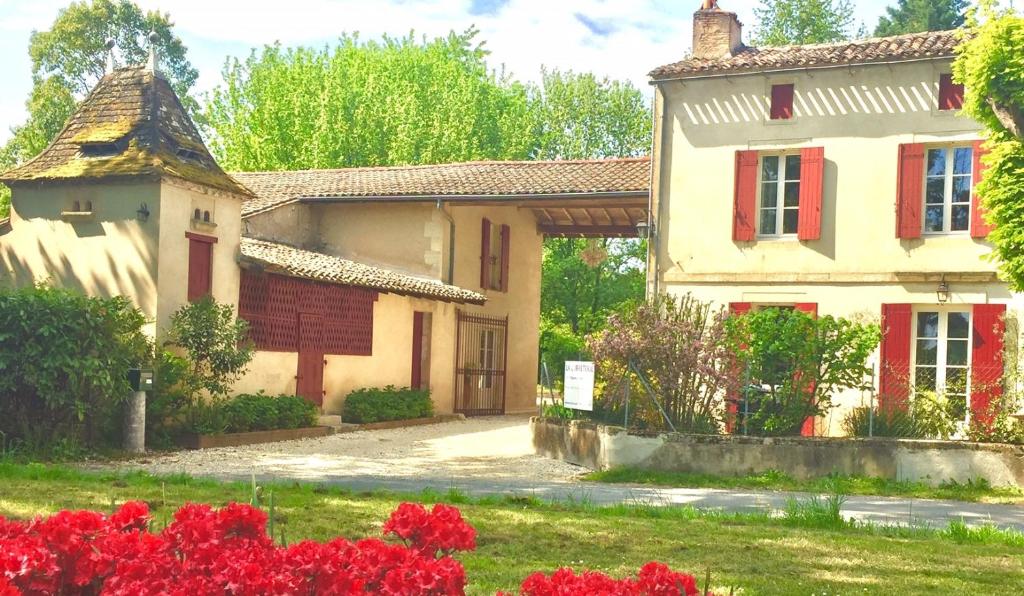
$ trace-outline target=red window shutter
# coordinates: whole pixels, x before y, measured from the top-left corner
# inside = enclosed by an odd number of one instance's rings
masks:
[[[733,302],[729,304],[729,310],[730,314],[737,315],[742,315],[748,313],[752,308],[752,303],[746,302]]]
[[[758,173],[758,151],[737,151],[735,166],[733,239],[735,241],[751,241],[755,239],[756,204]]]
[[[189,302],[194,302],[205,296],[211,294],[212,286],[212,248],[217,238],[185,233],[189,240],[187,298]]]
[[[413,323],[412,352],[411,381],[410,388],[417,389],[421,388],[422,382],[422,355],[423,333],[423,312],[417,311],[413,313],[414,315]]]
[[[1006,304],[975,304],[972,309],[972,328],[971,399],[971,417],[986,426],[991,425],[994,413],[989,406],[995,401],[1002,395],[1002,379],[1004,371],[1003,350]]]
[[[481,250],[480,285],[485,289],[490,289],[490,245],[491,223],[489,219],[485,218],[482,221]]]
[[[502,292],[507,292],[509,288],[509,273],[510,251],[510,226],[503,224],[500,228],[500,241],[501,245],[500,266],[500,287]]]
[[[910,304],[883,304],[881,324],[882,331],[879,398],[879,406],[890,411],[897,409],[906,409],[910,394],[910,361],[912,337],[912,308]]]
[[[798,217],[798,240],[816,240],[820,239],[824,160],[824,147],[802,148],[801,153],[800,191]]]
[[[940,110],[958,110],[962,108],[964,95],[964,86],[953,81],[951,74],[941,74],[939,78],[939,87],[938,106]]]
[[[787,119],[791,119],[793,115],[794,84],[780,84],[771,86],[771,94],[770,119],[774,120]]]
[[[897,206],[897,238],[905,239],[920,238],[922,224],[921,219],[922,204],[924,199],[923,191],[924,163],[925,150],[923,144],[901,144],[899,148]]]
[[[971,204],[971,236],[975,238],[985,238],[991,232],[992,226],[985,221],[984,216],[985,211],[980,203],[980,198],[977,192],[976,187],[981,180],[985,167],[981,160],[986,151],[983,146],[984,141],[976,141],[973,145],[973,186]]]
[[[807,313],[817,319],[818,303],[796,303],[794,306],[795,310]],[[805,420],[801,429],[801,436],[810,437],[815,436],[815,420],[813,416],[805,419]],[[814,387],[813,386],[809,388],[809,392],[814,392]]]

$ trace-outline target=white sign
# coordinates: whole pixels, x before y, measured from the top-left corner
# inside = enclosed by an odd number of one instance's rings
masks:
[[[593,362],[571,361],[566,361],[564,375],[564,406],[571,409],[593,411],[593,395],[595,368]]]

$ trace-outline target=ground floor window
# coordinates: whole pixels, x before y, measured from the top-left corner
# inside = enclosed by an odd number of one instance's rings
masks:
[[[949,412],[958,420],[967,422],[969,414],[968,400],[970,380],[969,376],[971,355],[970,342],[971,316],[969,311],[926,307],[916,311],[914,317],[913,389],[915,397],[926,393],[944,398]]]

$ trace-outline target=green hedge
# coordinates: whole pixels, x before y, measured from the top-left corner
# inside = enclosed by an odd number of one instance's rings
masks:
[[[342,417],[345,422],[356,423],[363,423],[431,417],[433,413],[433,404],[428,391],[394,387],[389,385],[383,388],[369,388],[353,391],[346,397]]]
[[[317,415],[315,406],[301,397],[287,395],[273,396],[260,393],[256,394],[243,394],[230,399],[221,406],[223,418],[224,432],[244,432],[266,430],[291,429],[310,427],[315,424]]]

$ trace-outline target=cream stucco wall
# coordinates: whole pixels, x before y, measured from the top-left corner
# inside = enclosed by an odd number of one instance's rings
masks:
[[[230,305],[237,311],[239,293],[240,271],[237,262],[239,251],[241,223],[241,198],[234,195],[207,190],[202,187],[178,182],[164,182],[161,187],[161,205],[159,243],[158,286],[159,302],[156,314],[159,328],[164,328],[174,312],[187,303],[189,252],[189,240],[186,236],[187,232],[216,237],[217,241],[212,248],[212,296],[218,303]],[[212,226],[193,221],[193,213],[197,208],[203,211],[210,211]]]
[[[70,287],[92,295],[107,296],[123,295],[132,298],[149,320],[155,320],[157,313],[157,261],[161,192],[159,182],[149,183],[17,186],[13,189],[10,230],[0,235],[0,284],[22,286],[37,282],[48,282],[61,287]],[[75,200],[84,209],[87,201],[92,203],[92,216],[62,216],[61,211],[71,211]],[[140,221],[137,212],[144,202],[152,213],[146,222]],[[155,332],[151,323],[147,327],[150,334]]]
[[[313,217],[310,206],[305,204],[296,203],[283,206],[269,211],[248,216],[242,221],[242,231],[247,236],[277,242],[308,249],[315,249],[319,243],[317,222]]]
[[[656,100],[654,209],[660,232],[652,253],[652,290],[677,294],[689,292],[724,307],[732,301],[766,304],[818,303],[819,313],[841,316],[865,315],[878,320],[882,303],[910,303],[920,307],[935,305],[938,281],[944,277],[952,289],[951,304],[1007,303],[1012,312],[1020,312],[1021,299],[995,278],[996,265],[985,258],[992,248],[984,241],[973,239],[966,233],[909,240],[896,239],[897,152],[899,144],[969,142],[980,138],[980,125],[962,116],[937,110],[938,74],[949,71],[949,60],[811,70],[775,75],[751,74],[660,83]],[[792,238],[736,242],[732,238],[735,151],[740,150],[787,150],[824,146],[825,160],[821,240],[802,242]],[[768,99],[772,83],[795,83],[794,120],[776,123],[768,119]],[[837,396],[838,407],[818,428],[838,435],[843,415],[863,399],[858,393]]]

